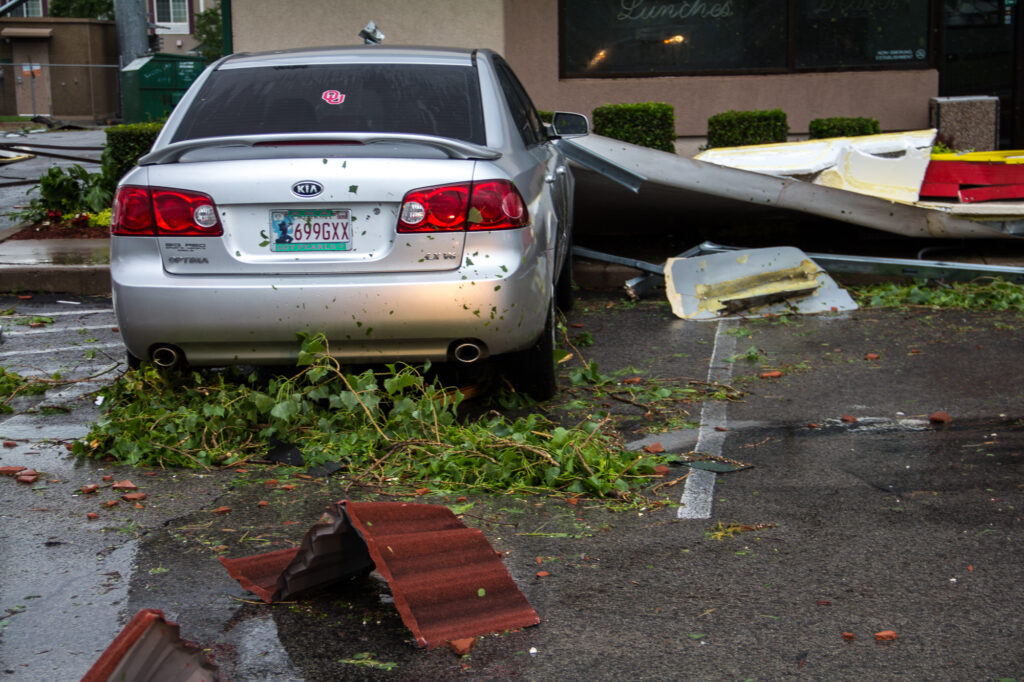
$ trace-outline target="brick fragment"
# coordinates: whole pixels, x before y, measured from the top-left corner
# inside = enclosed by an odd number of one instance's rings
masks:
[[[455,655],[462,656],[468,655],[476,643],[478,639],[475,637],[450,640],[448,643],[450,649]]]
[[[30,484],[37,482],[39,478],[39,474],[33,469],[26,469],[17,475],[16,480],[21,483]]]
[[[929,415],[929,421],[934,424],[948,424],[952,422],[952,417],[946,412],[942,411],[938,411]]]

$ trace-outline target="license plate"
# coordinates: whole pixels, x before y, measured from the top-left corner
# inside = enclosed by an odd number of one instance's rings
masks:
[[[352,251],[350,216],[350,209],[319,209],[315,210],[283,209],[270,212],[271,231],[270,248],[272,252],[307,252]]]

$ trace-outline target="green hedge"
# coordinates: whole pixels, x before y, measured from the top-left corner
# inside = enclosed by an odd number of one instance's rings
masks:
[[[543,122],[547,123],[551,123],[553,119],[554,111],[538,110],[538,114]]]
[[[148,153],[163,126],[163,122],[151,122],[111,126],[106,129],[107,142],[102,158],[104,182],[112,190],[117,183],[137,162],[140,157]]]
[[[613,104],[595,108],[592,113],[592,128],[594,133],[638,145],[673,153],[675,140],[674,109],[670,104],[649,102],[647,103]]]
[[[851,118],[839,117],[831,118],[820,118],[812,120],[809,125],[809,138],[812,139],[869,135],[882,133],[877,119],[860,117]]]
[[[729,111],[711,116],[708,120],[707,146],[710,148],[752,145],[782,142],[786,142],[789,130],[786,114],[780,109],[754,111]]]

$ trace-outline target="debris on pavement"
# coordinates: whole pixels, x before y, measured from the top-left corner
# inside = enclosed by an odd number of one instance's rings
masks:
[[[956,281],[972,281],[982,277],[998,277],[1014,283],[1024,283],[1024,268],[1012,266],[925,260],[817,253],[805,253],[806,257],[821,268],[832,274],[847,274],[870,275],[882,277]],[[573,254],[587,259],[624,265],[639,270],[644,273],[625,282],[624,286],[627,296],[634,301],[642,298],[665,281],[665,264],[660,265],[600,252],[574,245]],[[695,258],[712,254],[735,253],[742,249],[706,241],[677,255],[676,259]]]
[[[709,149],[696,156],[697,160],[770,175],[804,179],[816,184],[895,201],[916,202],[929,165],[936,129],[861,136],[818,139],[804,141]]]
[[[669,258],[664,267],[667,294],[674,314],[683,319],[696,320],[713,319],[732,314],[809,313],[854,310],[858,307],[846,291],[840,288],[831,277],[800,250],[794,247],[779,247],[737,251],[694,258]]]
[[[677,156],[593,134],[577,139],[556,141],[573,165],[585,169],[578,177],[589,191],[577,189],[577,196],[598,207],[616,193],[614,183],[644,194],[642,202],[671,211],[699,207],[709,212],[733,210],[737,203],[753,204],[762,212],[787,210],[846,222],[895,234],[919,238],[1004,238],[1020,236],[1024,227],[1024,202],[1008,201],[997,204],[977,204],[919,200],[924,175],[930,161],[930,145],[934,130],[840,139],[821,140],[746,148],[748,159],[714,159],[714,155],[737,157],[744,149],[724,148],[711,150],[696,158]],[[789,151],[807,159],[792,162]],[[765,149],[776,150],[777,154],[766,155]]]
[[[375,568],[389,584],[398,612],[421,646],[436,648],[455,640],[539,624],[538,617],[481,531],[466,527],[448,507],[426,504],[341,501],[330,507],[325,517],[308,531],[300,547],[234,559],[220,559],[232,577],[269,604],[315,587],[325,587]]]
[[[217,666],[207,659],[196,644],[181,639],[178,625],[165,619],[162,611],[155,609],[141,609],[117,636],[84,676],[81,682],[113,682],[117,680],[146,680],[150,682],[213,682],[218,679]]]
[[[956,154],[933,154],[920,190],[920,195],[967,203],[1001,200],[1015,200],[1024,199],[1024,150],[1007,150]]]

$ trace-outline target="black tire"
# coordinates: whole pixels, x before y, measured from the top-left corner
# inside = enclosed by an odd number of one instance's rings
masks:
[[[557,280],[555,284],[555,303],[559,310],[564,314],[569,313],[573,308],[574,302],[573,279],[573,264],[572,243],[570,239],[567,248],[567,252]]]
[[[516,391],[525,393],[538,402],[543,402],[555,396],[557,392],[557,375],[554,359],[556,324],[555,302],[553,298],[549,303],[546,323],[543,332],[532,348],[514,354],[508,363],[509,379]]]
[[[141,366],[141,359],[133,355],[130,351],[126,351],[126,363],[129,369],[134,370],[138,370]]]

